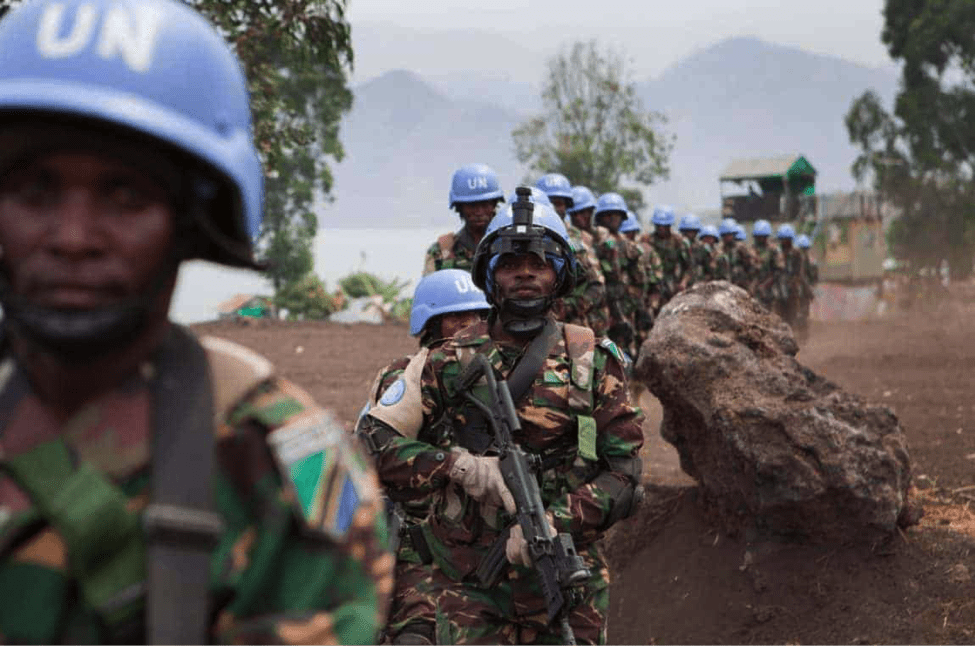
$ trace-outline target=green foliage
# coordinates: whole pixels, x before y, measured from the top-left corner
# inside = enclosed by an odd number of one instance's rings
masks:
[[[360,271],[340,279],[339,283],[342,291],[351,298],[357,298],[377,295],[381,295],[384,303],[390,303],[396,301],[400,293],[407,285],[409,281],[397,279],[385,280],[373,274]]]
[[[261,259],[270,264],[268,275],[277,290],[303,278],[313,269],[312,244],[319,225],[312,208],[317,196],[328,197],[334,181],[326,159],[342,160],[343,150],[337,134],[341,117],[353,104],[347,76],[353,61],[350,26],[345,17],[345,0],[183,0],[209,17],[233,44],[245,68],[249,80],[256,141],[266,164],[266,213],[260,241]]]
[[[871,178],[875,188],[900,209],[903,215],[889,229],[888,242],[895,256],[917,270],[937,265],[947,259],[954,278],[965,277],[972,272],[975,249],[975,189],[972,182],[975,158],[975,66],[975,4],[969,0],[886,0],[882,39],[893,59],[902,63],[902,82],[891,114],[871,91],[854,100],[845,119],[850,138],[862,151],[851,169],[858,180]]]
[[[324,319],[337,309],[335,301],[327,292],[325,285],[316,274],[310,272],[301,279],[288,283],[276,292],[274,302],[277,308],[288,310],[288,320],[304,319],[309,320]]]
[[[568,176],[573,183],[587,186],[597,193],[617,191],[625,197],[632,210],[637,211],[644,205],[642,191],[632,185],[649,185],[668,176],[673,137],[663,133],[666,118],[658,112],[645,111],[622,56],[612,51],[601,51],[594,40],[586,43],[577,42],[550,60],[542,94],[544,113],[528,120],[513,131],[517,158],[536,173],[558,172]]]

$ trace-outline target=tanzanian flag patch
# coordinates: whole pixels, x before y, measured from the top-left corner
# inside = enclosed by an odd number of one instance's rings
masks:
[[[355,475],[355,465],[346,454],[347,449],[343,443],[342,429],[324,412],[293,421],[293,422],[270,433],[268,439],[281,472],[294,494],[301,515],[309,528],[322,531],[336,541],[341,541],[347,532],[363,499]]]

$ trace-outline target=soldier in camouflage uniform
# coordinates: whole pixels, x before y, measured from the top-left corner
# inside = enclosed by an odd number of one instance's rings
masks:
[[[610,314],[610,326],[606,335],[632,358],[637,337],[634,323],[638,311],[642,310],[644,295],[647,291],[649,278],[645,274],[645,265],[639,261],[639,251],[634,244],[618,233],[619,227],[626,218],[628,211],[624,198],[617,193],[609,192],[600,196],[595,207],[595,228],[603,242],[601,246],[603,257],[602,267],[607,286],[607,298]]]
[[[795,327],[799,316],[800,303],[806,290],[803,253],[793,245],[795,237],[794,228],[788,224],[782,224],[778,229],[776,234],[781,250],[783,261],[784,288],[786,292],[782,298],[779,312],[781,317],[791,326]]]
[[[787,296],[784,289],[783,271],[785,267],[781,251],[774,245],[769,244],[769,237],[772,233],[772,228],[770,222],[766,220],[757,220],[753,226],[753,241],[752,252],[757,260],[754,278],[754,289],[753,296],[769,310],[775,312],[780,312],[782,304]]]
[[[695,262],[694,282],[697,283],[710,281],[719,279],[719,272],[720,240],[717,228],[713,225],[705,225],[701,229],[699,234],[695,240],[695,244],[703,246],[707,251],[698,252],[701,260]]]
[[[598,336],[605,335],[608,324],[604,315],[606,294],[605,283],[594,250],[586,239],[589,236],[570,223],[567,228],[579,271],[573,291],[558,301],[555,307],[556,317],[565,322],[591,327]],[[550,173],[541,177],[535,187],[546,193],[553,208],[559,216],[564,219],[568,211],[573,205],[571,184],[565,176],[557,173]]]
[[[688,288],[696,283],[714,280],[717,269],[717,252],[713,243],[709,243],[699,238],[699,233],[702,228],[698,217],[693,214],[688,214],[682,217],[678,230],[688,243],[691,266],[690,278],[687,282]]]
[[[642,441],[639,413],[629,404],[621,352],[609,341],[598,342],[588,328],[554,322],[549,310],[553,298],[571,288],[571,253],[562,222],[552,210],[536,204],[532,227],[515,232],[511,211],[500,213],[480,245],[473,274],[475,283],[483,285],[493,308],[487,321],[467,329],[437,349],[385,393],[380,404],[362,419],[362,432],[371,435],[381,479],[389,490],[415,496],[434,495],[434,512],[421,528],[426,562],[398,581],[388,633],[393,643],[563,643],[557,628],[549,626],[536,572],[526,564],[524,537],[513,528],[504,548],[509,563],[496,587],[482,588],[472,574],[489,549],[512,522],[512,497],[499,470],[497,457],[483,454],[489,437],[477,409],[460,396],[457,379],[476,353],[483,354],[500,377],[509,378],[527,347],[542,341],[538,371],[514,402],[522,429],[514,441],[541,459],[540,489],[552,532],[569,532],[590,570],[580,601],[569,609],[568,620],[579,643],[605,643],[608,602],[608,571],[596,543],[608,527],[631,512],[641,467],[638,454]]]
[[[803,260],[803,272],[802,291],[795,327],[797,335],[800,340],[805,340],[809,334],[809,323],[811,303],[815,298],[814,287],[818,282],[818,265],[809,252],[811,241],[807,235],[803,234],[796,237],[795,244],[802,254]]]
[[[690,245],[683,237],[673,232],[672,227],[675,223],[675,213],[671,206],[658,206],[654,210],[651,222],[654,226],[653,233],[645,236],[646,243],[654,249],[660,259],[663,269],[663,278],[660,289],[661,297],[661,307],[677,294],[685,289],[692,277],[692,269],[690,255]]]
[[[621,271],[617,250],[609,233],[604,227],[595,226],[593,222],[596,205],[595,195],[585,186],[574,186],[573,191],[573,205],[568,209],[569,219],[567,226],[571,242],[577,230],[587,250],[587,257],[601,277],[605,295],[602,307],[592,307],[588,313],[588,327],[592,328],[598,335],[608,334],[613,319],[608,285],[618,278]]]
[[[449,208],[456,209],[463,223],[463,227],[457,233],[448,233],[441,236],[427,250],[423,274],[426,275],[442,269],[461,269],[470,271],[475,250],[488,224],[494,216],[499,202],[504,202],[504,196],[495,171],[485,164],[474,163],[462,167],[453,174],[449,196]]]
[[[224,39],[191,8],[171,0],[28,2],[12,10],[0,23],[0,112],[0,298],[4,314],[0,373],[0,643],[373,643],[392,589],[392,567],[375,472],[352,439],[304,391],[279,376],[266,360],[240,346],[210,337],[198,339],[167,316],[181,261],[198,257],[231,266],[256,268],[251,243],[262,220],[262,170],[252,139],[246,81]],[[97,24],[133,25],[141,54],[105,56],[94,43],[81,41],[68,53],[57,35],[86,18]],[[171,65],[192,58],[196,76]]]
[[[726,280],[750,292],[752,291],[754,267],[755,261],[748,247],[736,239],[738,224],[731,218],[724,218],[721,223],[718,230],[721,239],[717,261],[717,279]]]
[[[627,245],[625,254],[628,261],[629,292],[631,297],[638,305],[634,313],[635,345],[637,354],[653,325],[654,315],[659,309],[660,294],[659,288],[663,275],[663,270],[659,259],[653,249],[637,242],[641,230],[635,214],[629,212],[627,218],[618,230],[625,237]],[[630,269],[635,263],[636,269]]]

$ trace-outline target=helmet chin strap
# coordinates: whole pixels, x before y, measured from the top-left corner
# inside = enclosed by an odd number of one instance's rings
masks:
[[[544,328],[546,321],[546,316],[554,301],[550,295],[535,299],[499,299],[498,314],[499,319],[505,332],[517,338],[530,338],[535,336]]]

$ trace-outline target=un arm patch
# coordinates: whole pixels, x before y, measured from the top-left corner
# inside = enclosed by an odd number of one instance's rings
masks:
[[[323,534],[335,542],[343,542],[361,509],[371,505],[376,492],[365,462],[357,454],[348,435],[328,413],[319,411],[312,415],[305,416],[273,431],[268,436],[268,441],[285,486],[290,489],[299,515],[309,531]]]

